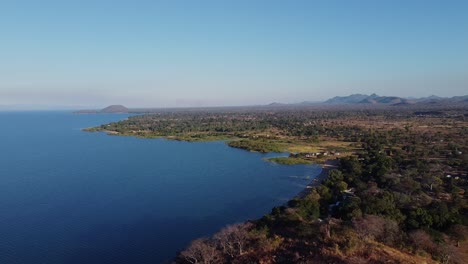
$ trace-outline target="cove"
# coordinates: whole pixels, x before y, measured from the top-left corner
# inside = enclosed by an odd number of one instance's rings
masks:
[[[123,119],[129,115],[75,115],[68,112],[1,112],[0,155],[0,263],[50,263],[160,263],[170,260],[194,238],[210,235],[225,225],[261,217],[275,206],[281,205],[299,193],[321,170],[319,165],[279,165],[262,160],[275,154],[254,153],[228,147],[224,142],[183,142],[160,139],[143,139],[84,132],[80,129]]]

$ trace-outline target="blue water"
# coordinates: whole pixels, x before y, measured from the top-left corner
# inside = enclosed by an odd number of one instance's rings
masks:
[[[300,192],[310,180],[298,179],[290,176],[316,176],[321,169],[317,166],[287,166],[274,164],[261,160],[266,155],[230,148],[222,142],[196,143],[114,136],[97,133],[81,132],[83,128],[123,119],[128,115],[76,115],[65,112],[0,112],[0,263],[11,264],[100,263],[159,263],[170,259],[191,240],[197,237],[209,235],[227,224],[260,217]]]

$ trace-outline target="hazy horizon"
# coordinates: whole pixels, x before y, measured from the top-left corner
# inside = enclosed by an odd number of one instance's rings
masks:
[[[130,107],[200,107],[262,105],[274,102],[291,103],[306,101],[322,101],[335,96],[345,96],[356,93],[406,97],[424,97],[432,95],[447,97],[466,95],[468,88],[468,1],[361,1],[357,2],[329,1],[199,1],[195,2],[173,1],[98,1],[67,2],[47,0],[43,1],[1,1],[0,6],[0,26],[2,42],[0,50],[0,106],[27,106],[96,108],[118,103]]]
[[[97,110],[113,105],[122,105],[128,108],[135,109],[142,108],[140,109],[177,108],[201,108],[205,107],[209,108],[228,107],[247,107],[264,106],[275,103],[286,104],[298,104],[307,102],[312,103],[324,103],[328,99],[335,97],[335,96],[322,100],[306,100],[289,102],[277,101],[267,102],[267,103],[235,105],[205,105],[199,106],[195,105],[177,106],[152,106],[148,105],[144,106],[138,105],[127,105],[118,103],[118,102],[105,105],[59,105],[37,104],[22,104],[4,105],[0,105],[0,111],[20,111],[49,110]],[[428,97],[433,96],[444,98],[451,98],[449,97],[444,97],[432,94],[432,95],[423,96],[417,97],[401,97],[409,100],[414,99],[419,99]],[[346,95],[335,95],[341,97],[349,96],[354,94],[350,94]],[[468,96],[468,93],[464,94],[456,95],[457,96]],[[380,95],[377,96],[397,96],[395,95]]]

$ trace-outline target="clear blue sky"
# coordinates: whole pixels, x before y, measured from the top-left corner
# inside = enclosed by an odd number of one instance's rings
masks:
[[[42,1],[2,0],[0,4],[0,104],[34,104],[100,106],[117,103],[132,107],[141,106],[165,107],[176,106],[248,105],[269,103],[274,101],[293,102],[321,100],[329,97],[354,93],[372,93],[402,96],[425,96],[433,94],[444,96],[468,94],[468,1],[393,0],[317,1],[234,0],[192,1],[120,0]]]

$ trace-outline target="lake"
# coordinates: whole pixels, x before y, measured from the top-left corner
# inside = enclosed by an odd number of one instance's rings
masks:
[[[158,139],[142,139],[84,132],[80,129],[125,119],[129,115],[78,115],[67,112],[0,112],[0,263],[12,264],[99,263],[160,263],[171,259],[193,239],[202,236],[209,236],[225,225],[259,217],[271,211],[272,207],[281,205],[301,191],[310,180],[302,179],[306,176],[315,177],[322,169],[315,165],[286,166],[267,162],[262,159],[273,154],[253,153],[228,147],[224,142],[191,143]]]

